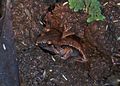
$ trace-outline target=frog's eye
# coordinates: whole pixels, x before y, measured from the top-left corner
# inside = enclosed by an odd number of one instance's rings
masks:
[[[49,32],[51,30],[48,28],[43,29],[46,31],[44,32]]]
[[[51,41],[47,41],[47,44],[51,45],[53,43]]]

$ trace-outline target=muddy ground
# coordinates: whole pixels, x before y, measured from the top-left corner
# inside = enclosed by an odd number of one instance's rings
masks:
[[[105,21],[101,22],[96,22],[92,24],[88,24],[85,22],[86,18],[84,13],[80,12],[74,13],[72,10],[68,9],[68,5],[65,5],[67,8],[68,15],[69,17],[66,24],[69,26],[74,27],[78,30],[83,26],[84,27],[90,27],[90,33],[88,29],[88,32],[91,34],[84,33],[87,34],[84,38],[81,30],[80,34],[78,34],[82,37],[80,38],[87,39],[86,44],[91,46],[86,46],[85,49],[85,53],[87,57],[88,61],[88,62],[83,63],[77,62],[71,58],[67,60],[64,60],[57,56],[49,54],[49,52],[45,52],[42,50],[37,46],[35,46],[35,41],[37,36],[38,37],[40,33],[44,28],[47,25],[44,25],[43,16],[49,9],[52,4],[63,4],[66,1],[64,0],[14,0],[12,7],[13,29],[14,29],[16,46],[17,50],[17,56],[19,65],[19,69],[20,79],[21,86],[120,86],[120,15],[119,17],[120,11],[120,4],[119,0],[99,0],[102,5],[102,12],[105,17],[106,17]],[[61,9],[64,5],[59,5]],[[62,10],[63,14],[66,10]],[[55,11],[56,12],[60,13],[59,12],[59,10]],[[73,15],[77,15],[77,17],[75,16]],[[72,17],[69,16],[72,15]]]

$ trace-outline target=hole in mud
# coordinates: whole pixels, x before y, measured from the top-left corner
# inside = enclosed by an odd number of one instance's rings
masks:
[[[56,4],[53,4],[48,7],[48,12],[51,12],[51,14],[53,9],[54,11],[55,5]]]

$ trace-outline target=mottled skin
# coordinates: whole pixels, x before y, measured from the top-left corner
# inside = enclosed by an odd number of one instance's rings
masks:
[[[55,54],[60,56],[62,60],[63,58],[64,60],[68,59],[70,57],[78,57],[79,59],[80,60],[79,56],[80,58],[80,54],[78,50],[71,48],[73,47],[66,46],[52,45],[47,44],[43,43],[42,43],[40,44],[39,45],[40,48],[49,52],[52,54]]]
[[[53,50],[51,51],[55,53],[55,54],[59,54],[60,56],[65,55],[61,58],[66,59],[69,57],[72,57],[72,54],[74,57],[73,53],[74,55],[73,51],[78,50],[79,52],[82,56],[82,57],[79,56],[82,61],[83,62],[87,61],[86,57],[84,53],[79,39],[78,41],[76,38],[76,41],[73,37],[69,37],[69,36],[65,38],[61,38],[62,36],[62,34],[58,31],[55,29],[53,29],[47,32],[43,32],[40,37],[38,37],[36,44],[40,45],[39,44],[42,46],[41,44],[45,44],[43,45],[47,44],[45,45],[47,46],[41,47],[49,51]],[[61,47],[64,46],[68,46],[64,48]],[[48,46],[49,45],[51,46]]]

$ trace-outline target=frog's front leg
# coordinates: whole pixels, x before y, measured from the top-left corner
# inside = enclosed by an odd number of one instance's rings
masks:
[[[63,58],[65,60],[69,58],[70,57],[71,57],[72,52],[73,54],[73,50],[71,48],[65,47],[67,48],[62,48],[60,51],[60,55],[62,60]]]

